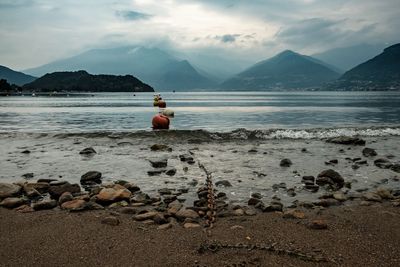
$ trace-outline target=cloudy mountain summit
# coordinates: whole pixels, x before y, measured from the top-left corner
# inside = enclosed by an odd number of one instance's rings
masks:
[[[310,57],[299,54],[289,50],[286,50],[271,58],[258,63],[221,84],[222,89],[229,89],[238,90],[243,89],[262,90],[285,89],[294,89],[314,87],[321,85],[325,82],[333,80],[339,77],[339,73],[330,68],[325,64]]]
[[[26,70],[25,72],[38,76],[57,71],[71,71],[84,70],[94,74],[104,74],[123,75],[130,74],[151,85],[157,90],[167,90],[196,89],[207,88],[213,85],[214,82],[200,74],[188,61],[179,59],[158,48],[148,48],[141,46],[127,46],[108,49],[93,49],[73,57],[57,61],[35,68]]]

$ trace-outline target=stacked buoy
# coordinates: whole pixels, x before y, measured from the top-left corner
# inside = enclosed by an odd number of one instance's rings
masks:
[[[162,98],[160,94],[154,94],[154,99],[153,104],[155,107],[159,106],[159,113],[152,118],[152,125],[153,129],[159,130],[160,129],[169,129],[170,123],[170,118],[174,118],[174,111],[170,110],[171,109],[166,109],[167,106],[165,101]]]

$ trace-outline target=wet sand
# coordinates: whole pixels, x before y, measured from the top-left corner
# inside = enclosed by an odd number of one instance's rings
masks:
[[[91,211],[79,213],[70,213],[62,211],[43,211],[21,214],[11,210],[0,209],[0,266],[398,266],[400,262],[400,230],[399,226],[400,209],[386,204],[375,204],[371,206],[338,207],[316,211],[306,211],[306,218],[302,220],[292,219],[283,219],[281,213],[265,213],[254,216],[219,218],[209,236],[201,228],[187,229],[177,226],[164,230],[158,230],[156,225],[147,225],[133,221],[129,215],[117,215],[122,223],[116,226],[101,224],[101,218],[108,215],[110,211]],[[203,253],[197,252],[200,245],[213,241],[234,244],[241,243],[245,244],[276,243],[276,248],[289,249],[297,249],[303,252],[324,256],[328,261],[318,263],[304,261],[298,258],[266,251],[241,249],[220,249],[215,252],[207,251]],[[329,229],[323,230],[309,229],[306,225],[309,221],[316,218],[326,220]]]

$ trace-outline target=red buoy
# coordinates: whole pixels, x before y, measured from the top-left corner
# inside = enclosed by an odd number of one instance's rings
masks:
[[[170,121],[168,117],[161,114],[157,114],[159,115],[154,116],[152,120],[153,129],[169,129],[169,127]]]
[[[159,100],[158,103],[158,107],[161,108],[166,108],[166,102],[163,100]]]

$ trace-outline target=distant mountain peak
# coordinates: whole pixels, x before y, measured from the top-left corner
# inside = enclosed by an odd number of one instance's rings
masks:
[[[269,59],[261,61],[244,71],[224,82],[221,86],[225,89],[240,89],[263,90],[296,89],[314,87],[319,86],[328,81],[334,80],[339,77],[339,73],[338,73],[323,63],[310,57],[299,54],[290,50],[286,50]]]
[[[0,79],[4,79],[8,81],[11,84],[15,84],[21,86],[27,83],[31,82],[37,78],[21,72],[15,71],[7,67],[0,65]]]

